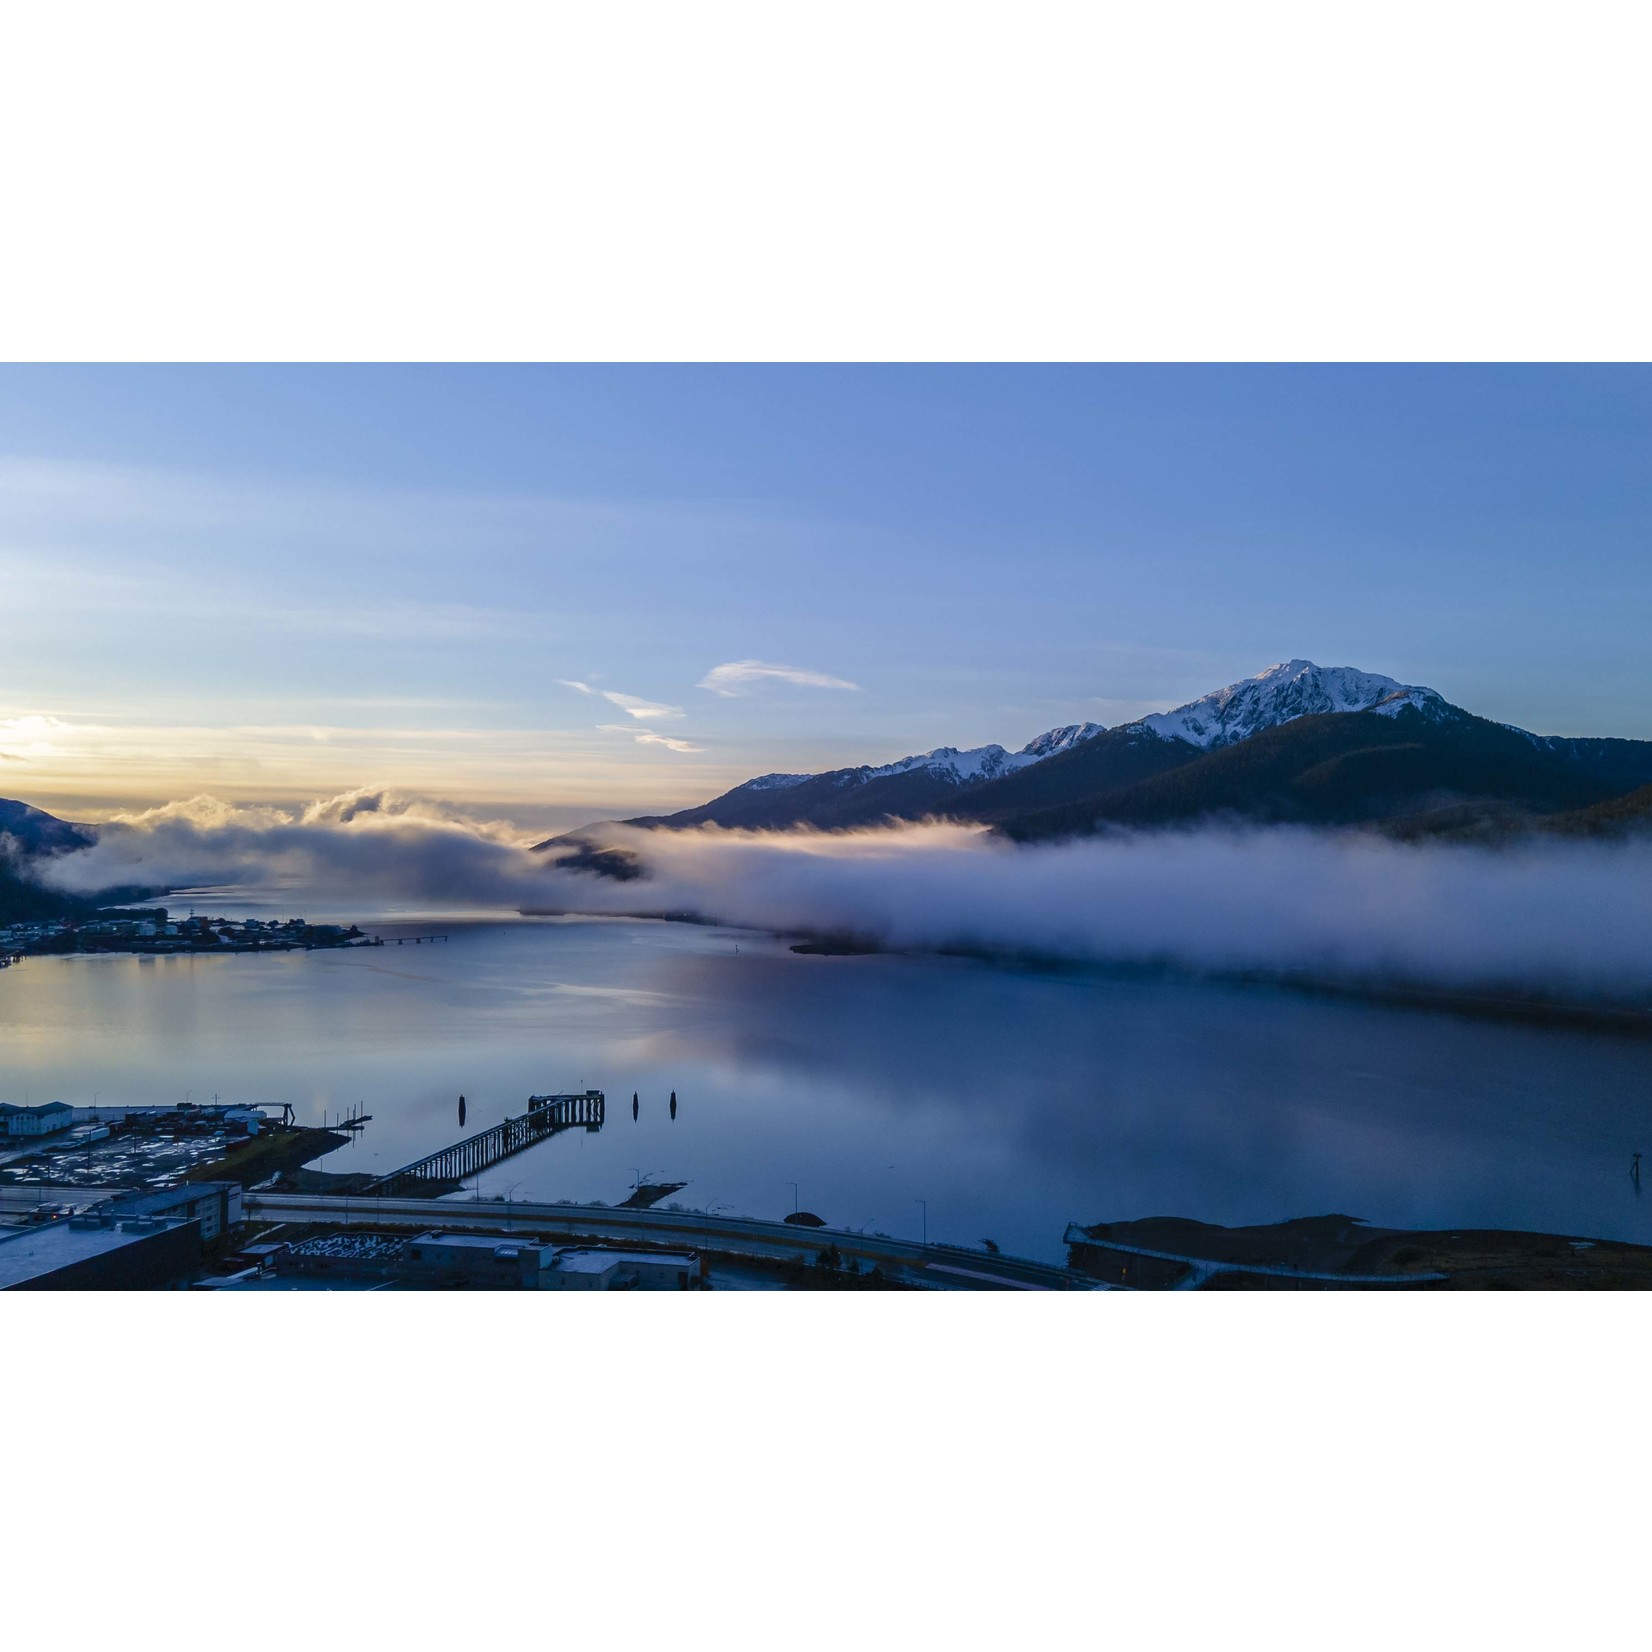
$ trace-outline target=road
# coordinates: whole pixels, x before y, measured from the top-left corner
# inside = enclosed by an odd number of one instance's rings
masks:
[[[244,1196],[245,1215],[262,1221],[414,1228],[456,1228],[568,1239],[648,1241],[770,1261],[809,1260],[833,1244],[842,1255],[902,1281],[935,1289],[962,1290],[996,1289],[1059,1290],[1106,1288],[1064,1267],[959,1247],[921,1244],[881,1236],[682,1210],[633,1209],[575,1204],[269,1194],[253,1192]]]

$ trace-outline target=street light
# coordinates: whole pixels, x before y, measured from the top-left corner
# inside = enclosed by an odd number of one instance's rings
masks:
[[[508,1185],[506,1192],[507,1208],[507,1232],[512,1231],[513,1225],[513,1204],[512,1197],[515,1187],[521,1184],[521,1179],[519,1179]]]
[[[798,1213],[799,1209],[799,1201],[798,1184],[795,1180],[784,1184],[792,1186],[794,1193],[794,1214]]]
[[[927,1201],[922,1198],[916,1198],[914,1202],[919,1203],[922,1208],[923,1230],[923,1244],[927,1248]]]

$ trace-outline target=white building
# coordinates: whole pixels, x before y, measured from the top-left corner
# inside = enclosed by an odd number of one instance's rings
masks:
[[[701,1273],[700,1258],[694,1253],[632,1251],[591,1247],[556,1251],[549,1267],[540,1270],[537,1287],[544,1290],[579,1290],[592,1291],[626,1289],[657,1290],[682,1290],[694,1288]]]
[[[8,1103],[0,1103],[0,1118],[9,1137],[37,1137],[51,1134],[69,1127],[74,1121],[74,1109],[61,1101],[31,1106],[19,1106]]]

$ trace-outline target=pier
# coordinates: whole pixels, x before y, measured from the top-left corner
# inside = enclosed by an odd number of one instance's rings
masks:
[[[605,1097],[602,1091],[530,1096],[528,1112],[454,1143],[372,1182],[365,1192],[384,1197],[415,1196],[472,1177],[540,1141],[570,1129],[600,1130],[605,1120]]]

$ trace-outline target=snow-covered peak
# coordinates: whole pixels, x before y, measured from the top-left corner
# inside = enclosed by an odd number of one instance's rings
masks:
[[[923,769],[966,786],[1014,773],[1105,731],[1103,725],[1088,722],[1052,729],[1034,738],[1019,751],[1012,754],[996,743],[970,749],[944,747],[865,771],[867,779]]]
[[[967,749],[945,746],[877,766],[863,765],[816,774],[776,772],[755,777],[734,789],[741,792],[780,791],[814,780],[828,780],[838,786],[857,786],[872,780],[923,771],[961,787],[994,779],[1020,770],[1105,731],[1103,725],[1088,722],[1047,730],[1014,754],[996,743]]]
[[[1142,718],[1139,724],[1166,739],[1179,739],[1203,748],[1221,747],[1306,715],[1374,710],[1384,715],[1395,715],[1409,707],[1437,716],[1447,705],[1434,690],[1400,683],[1392,678],[1347,667],[1321,667],[1310,661],[1297,659],[1272,666],[1254,677],[1216,691],[1169,712]]]
[[[1085,722],[1080,724],[1068,725],[1049,730],[1026,744],[1016,756],[1037,759],[1055,755],[1104,732],[1106,726],[1093,722]]]
[[[1425,687],[1408,687],[1386,697],[1370,709],[1378,715],[1393,717],[1409,707],[1430,718],[1437,719],[1454,709],[1435,691]]]
[[[814,777],[806,773],[786,773],[776,772],[759,776],[743,783],[737,790],[748,791],[779,790],[798,785]]]
[[[867,779],[906,773],[921,769],[951,778],[961,784],[994,777],[1007,771],[1006,766],[1014,761],[1001,745],[990,744],[985,746],[966,750],[950,747],[937,748],[929,752],[908,757],[890,764],[870,768],[865,771]]]

